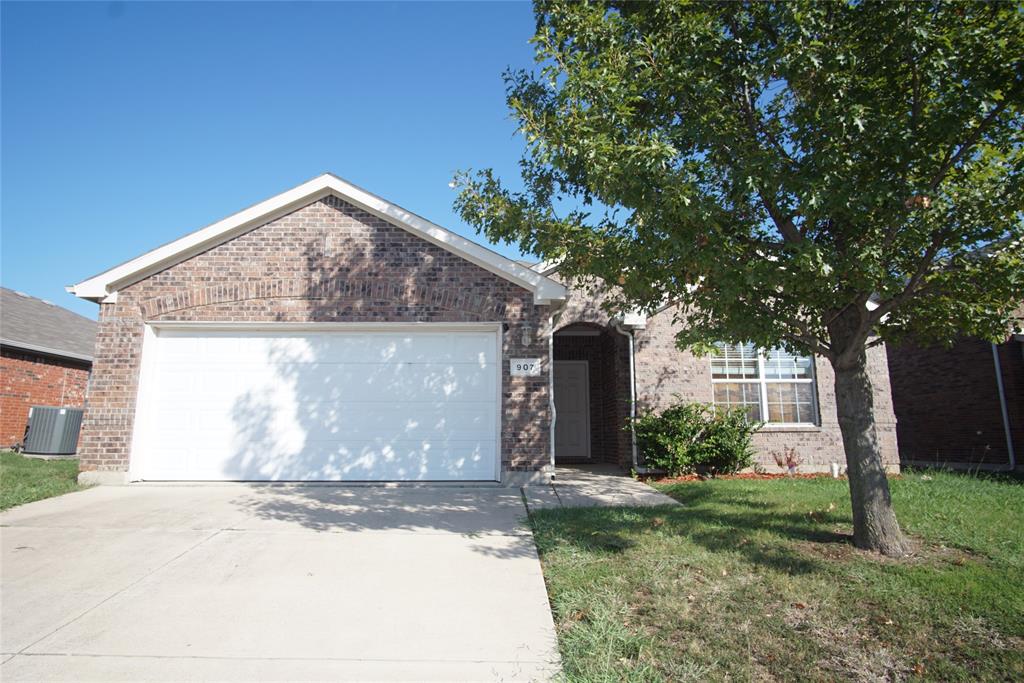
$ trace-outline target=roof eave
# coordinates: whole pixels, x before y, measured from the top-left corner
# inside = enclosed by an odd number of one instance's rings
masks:
[[[54,357],[64,358],[92,363],[93,361],[93,356],[31,343],[8,339],[4,338],[0,338],[0,346],[4,346],[17,349]]]

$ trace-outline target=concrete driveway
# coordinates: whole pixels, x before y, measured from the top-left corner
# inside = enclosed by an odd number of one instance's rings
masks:
[[[544,680],[557,670],[556,639],[541,571],[519,489],[438,487],[428,488],[202,485],[101,487],[23,506],[2,514],[2,618],[0,679],[7,680]]]

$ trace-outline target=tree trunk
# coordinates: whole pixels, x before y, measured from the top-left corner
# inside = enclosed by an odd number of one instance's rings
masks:
[[[908,548],[892,508],[890,492],[879,448],[874,415],[874,400],[871,381],[866,368],[866,353],[862,346],[853,358],[833,362],[837,411],[847,461],[849,485],[853,514],[854,542],[857,547],[878,552],[888,556],[898,556],[906,554]]]

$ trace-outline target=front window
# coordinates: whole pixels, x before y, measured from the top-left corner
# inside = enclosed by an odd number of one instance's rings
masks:
[[[761,352],[751,344],[738,345],[717,343],[712,356],[712,377],[715,405],[727,408],[745,408],[753,421],[787,424],[818,424],[814,387],[813,362],[811,357],[795,355],[780,348]]]

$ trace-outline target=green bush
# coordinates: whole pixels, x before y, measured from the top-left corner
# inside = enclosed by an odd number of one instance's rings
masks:
[[[751,422],[745,410],[741,409],[728,410],[701,403],[678,403],[660,412],[647,412],[637,416],[632,423],[639,449],[648,468],[663,470],[671,477],[696,472],[713,476],[720,474],[734,473],[753,464],[752,436],[761,424]]]

